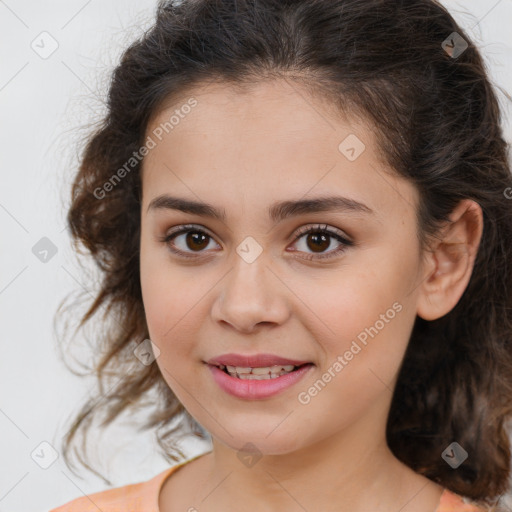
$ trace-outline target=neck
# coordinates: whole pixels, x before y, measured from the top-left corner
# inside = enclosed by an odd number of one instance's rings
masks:
[[[380,422],[363,421],[316,443],[284,454],[270,455],[255,454],[253,459],[244,463],[239,459],[237,451],[213,439],[213,450],[208,456],[205,473],[205,486],[201,485],[212,511],[230,510],[234,503],[251,505],[246,508],[252,512],[295,509],[309,511],[316,510],[350,512],[402,510],[400,512],[435,512],[443,489],[433,482],[416,473],[397,459],[389,449],[384,434],[379,432]]]

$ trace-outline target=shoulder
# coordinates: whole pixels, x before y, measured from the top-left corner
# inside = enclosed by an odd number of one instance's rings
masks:
[[[103,512],[158,512],[158,496],[161,484],[179,465],[175,465],[159,473],[149,480],[106,490],[91,494],[78,497],[56,508],[50,510],[49,512],[98,512],[99,509]]]
[[[452,492],[447,489],[444,489],[439,505],[435,512],[487,512],[488,509],[468,499]]]

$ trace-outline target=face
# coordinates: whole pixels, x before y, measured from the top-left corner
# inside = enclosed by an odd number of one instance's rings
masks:
[[[161,351],[156,361],[167,383],[188,411],[216,439],[235,450],[251,442],[263,453],[282,454],[305,448],[373,418],[372,425],[383,433],[391,391],[414,324],[421,262],[416,232],[417,192],[413,186],[393,174],[379,158],[374,131],[357,119],[346,120],[334,115],[332,107],[318,98],[312,98],[297,85],[281,81],[261,83],[248,92],[236,92],[220,84],[195,89],[180,103],[173,104],[153,118],[146,133],[154,142],[143,163],[140,256],[140,274],[145,312],[151,340]],[[286,387],[266,397],[256,394],[274,380],[238,380],[252,396],[234,396],[219,385],[207,360],[228,353],[251,355],[265,353],[311,363]],[[164,195],[210,205],[225,218],[171,208],[175,203],[154,200]],[[277,203],[311,200],[338,196],[351,200],[332,204],[323,200],[318,208],[274,208]]]

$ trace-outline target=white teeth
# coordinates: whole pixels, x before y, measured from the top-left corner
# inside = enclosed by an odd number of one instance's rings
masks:
[[[288,365],[278,366],[277,365],[270,367],[252,368],[252,374],[257,375],[265,375],[269,373],[269,372],[279,374],[277,373],[282,373],[282,371],[286,372],[290,372],[294,369],[294,365]],[[240,373],[238,372],[238,368],[237,367],[237,372]]]
[[[260,367],[256,368],[246,367],[241,367],[218,365],[222,370],[226,369],[229,374],[233,377],[249,380],[256,380],[273,379],[290,372],[296,367],[293,365],[277,365],[269,367]]]

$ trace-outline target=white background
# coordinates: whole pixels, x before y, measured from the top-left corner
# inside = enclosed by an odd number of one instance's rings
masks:
[[[3,335],[0,362],[0,512],[46,511],[79,496],[106,489],[102,480],[83,470],[83,481],[70,473],[61,456],[47,469],[40,468],[30,456],[43,440],[59,449],[65,427],[83,401],[93,390],[93,381],[71,375],[58,357],[53,321],[57,306],[67,293],[84,288],[90,290],[92,284],[76,265],[65,224],[70,185],[77,163],[77,137],[84,133],[78,129],[101,117],[110,72],[123,49],[152,24],[156,2],[147,0],[78,0],[30,1],[0,0],[0,107],[2,112],[0,166],[1,171],[0,204],[1,245],[0,302]],[[494,82],[512,93],[512,0],[474,0],[462,2],[444,0],[444,4],[481,49]],[[100,470],[118,486],[148,479],[170,466],[157,453],[152,437],[121,428],[102,442],[116,443],[117,458],[103,462]],[[58,41],[58,48],[48,59],[42,59],[30,45],[44,30]],[[42,237],[48,237],[59,250],[46,264],[38,260],[31,249]],[[511,106],[498,91],[505,116],[505,138],[512,143]],[[209,450],[208,445],[184,444],[189,456]]]

